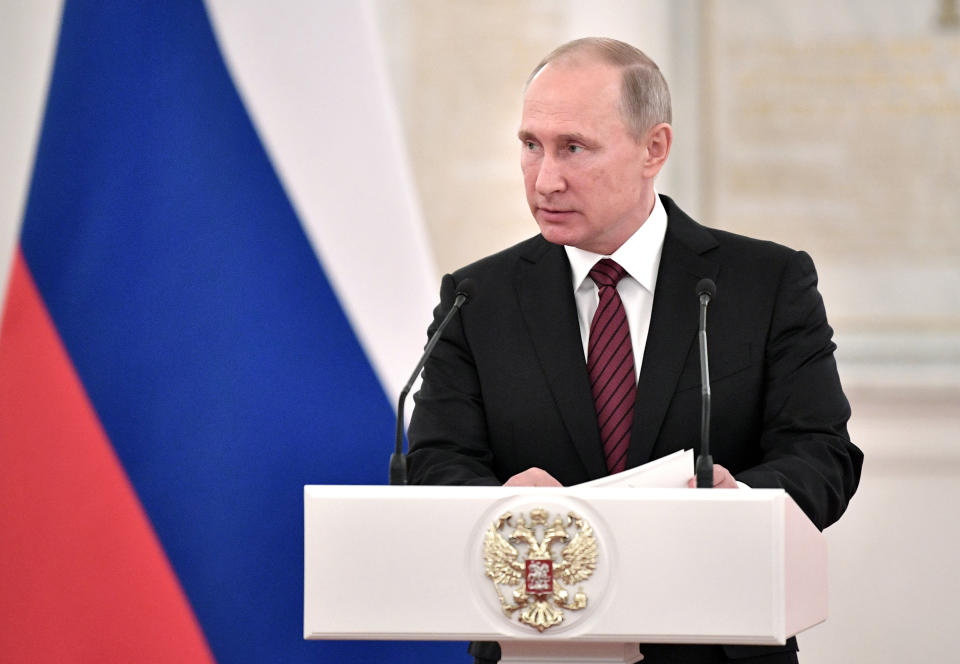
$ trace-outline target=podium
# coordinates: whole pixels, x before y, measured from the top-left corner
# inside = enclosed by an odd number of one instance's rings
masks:
[[[326,486],[305,486],[304,639],[464,640],[501,642],[504,662],[634,662],[641,658],[643,643],[783,644],[787,638],[827,618],[827,546],[821,533],[782,490],[695,490],[691,489]]]

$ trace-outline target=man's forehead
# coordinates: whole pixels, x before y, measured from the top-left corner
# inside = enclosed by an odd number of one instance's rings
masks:
[[[609,62],[603,59],[599,55],[589,52],[574,52],[565,54],[547,63],[537,71],[528,83],[528,87],[538,78],[542,76],[545,72],[555,72],[559,70],[579,70],[595,68],[606,69],[617,69],[617,67]]]
[[[571,62],[549,63],[531,80],[524,94],[524,104],[533,103],[540,105],[568,105],[607,101],[619,98],[621,78],[620,70],[604,63],[591,61],[591,62]]]
[[[571,133],[583,132],[582,125],[619,115],[618,106],[620,94],[620,71],[603,63],[591,62],[587,63],[548,63],[530,83],[524,96],[521,123],[521,133],[534,131],[535,127],[544,122],[548,122],[560,131]],[[555,125],[566,125],[565,129]]]

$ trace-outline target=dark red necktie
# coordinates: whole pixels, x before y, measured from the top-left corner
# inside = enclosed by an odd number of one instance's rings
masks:
[[[625,469],[637,386],[630,333],[625,309],[616,288],[617,283],[627,272],[614,261],[606,258],[598,261],[589,274],[599,289],[599,303],[590,328],[587,365],[598,421],[599,431],[608,470],[613,474]]]

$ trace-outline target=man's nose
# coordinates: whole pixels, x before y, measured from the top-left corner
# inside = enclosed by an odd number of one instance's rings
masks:
[[[545,196],[554,193],[566,190],[566,183],[561,166],[556,158],[549,155],[545,155],[541,161],[536,181],[536,190],[538,194]]]

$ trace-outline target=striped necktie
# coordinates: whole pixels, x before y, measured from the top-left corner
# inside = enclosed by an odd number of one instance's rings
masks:
[[[589,274],[599,289],[599,303],[590,326],[587,367],[591,383],[601,440],[608,470],[612,473],[623,471],[626,465],[626,454],[629,444],[637,384],[634,372],[634,360],[627,316],[616,286],[626,272],[616,261],[604,258],[597,262]]]

